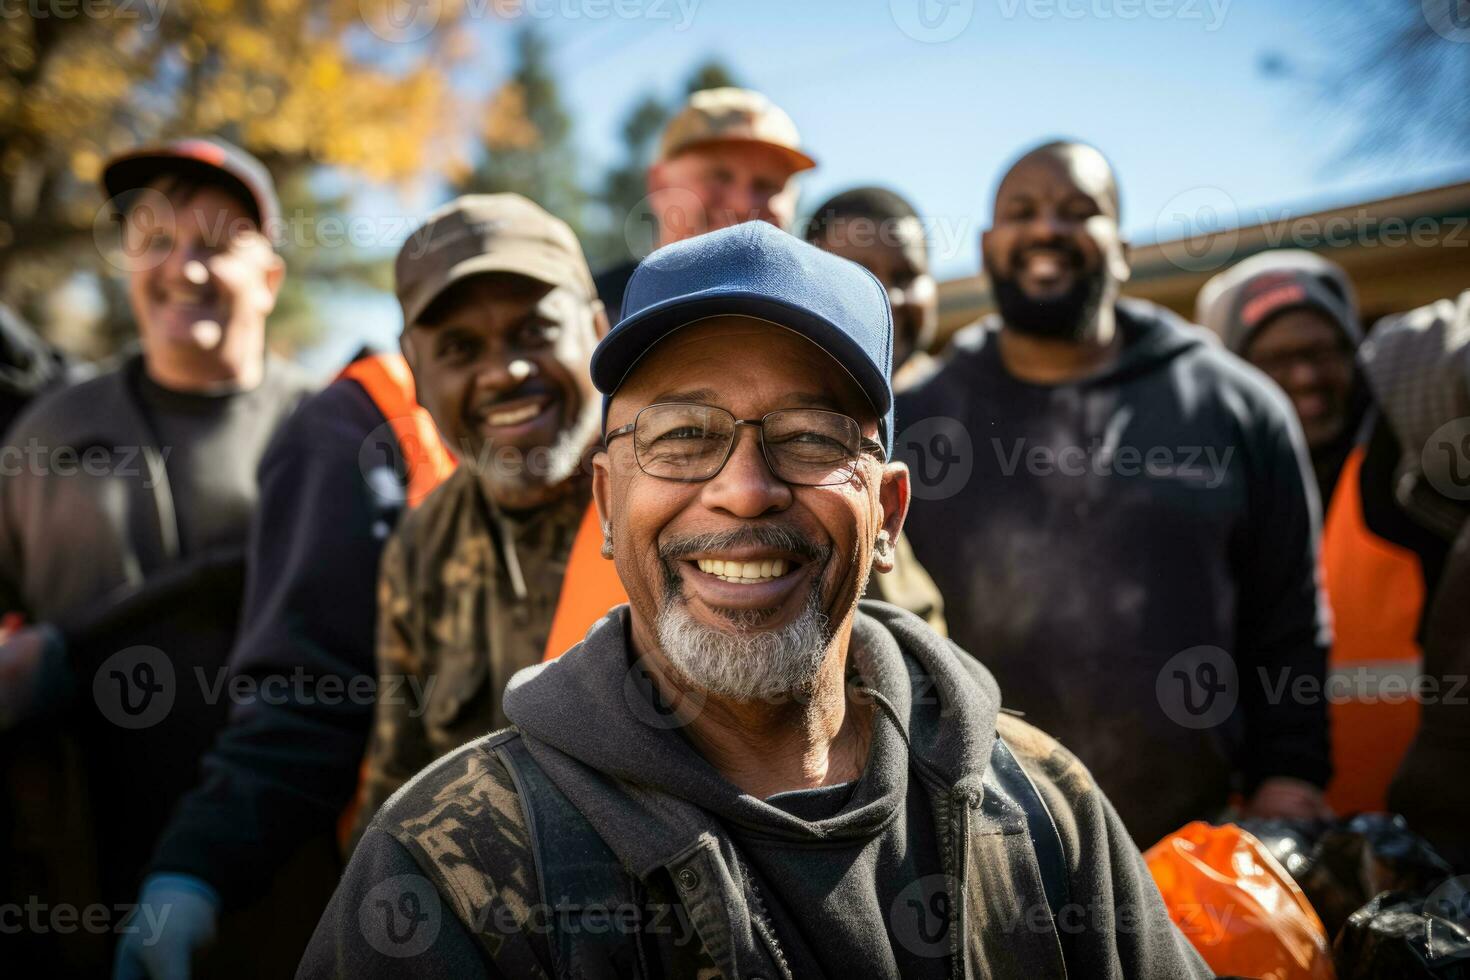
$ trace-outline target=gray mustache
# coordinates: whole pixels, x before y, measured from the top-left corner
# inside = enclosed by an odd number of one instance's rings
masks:
[[[762,547],[791,552],[813,562],[825,561],[831,552],[831,548],[817,545],[793,529],[780,525],[758,524],[723,532],[703,534],[661,543],[659,550],[659,557],[666,561],[678,560],[690,555],[705,551],[719,551],[742,547]]]

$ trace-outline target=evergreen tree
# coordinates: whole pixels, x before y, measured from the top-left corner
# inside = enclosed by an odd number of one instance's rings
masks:
[[[580,234],[586,195],[578,180],[572,118],[562,101],[551,62],[551,45],[534,26],[521,29],[514,40],[514,69],[508,81],[493,95],[486,110],[482,134],[485,153],[476,167],[455,189],[457,193],[518,192],[569,223]]]
[[[646,171],[657,151],[658,138],[668,120],[680,107],[687,96],[705,89],[738,85],[733,73],[719,59],[711,58],[696,67],[686,82],[684,96],[674,101],[666,101],[653,93],[645,93],[634,105],[625,118],[622,129],[623,155],[621,160],[607,171],[595,196],[604,216],[601,230],[587,238],[588,256],[597,269],[647,254],[653,243],[653,224],[646,206]]]

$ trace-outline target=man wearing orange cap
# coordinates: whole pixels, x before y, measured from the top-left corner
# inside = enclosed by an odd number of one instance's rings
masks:
[[[801,147],[798,131],[790,116],[760,93],[734,86],[696,91],[666,127],[660,139],[657,157],[647,172],[648,199],[657,227],[654,245],[658,247],[750,220],[764,220],[784,230],[792,229],[799,191],[795,176],[818,165]],[[637,261],[630,261],[602,272],[595,282],[612,323],[620,318],[623,294]]]

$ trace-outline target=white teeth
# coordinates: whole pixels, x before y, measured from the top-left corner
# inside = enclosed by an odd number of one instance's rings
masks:
[[[784,576],[787,572],[787,561],[783,559],[775,559],[747,562],[706,559],[698,559],[696,563],[700,570],[728,582],[750,584],[767,581]]]
[[[538,404],[531,404],[519,409],[500,412],[491,412],[485,417],[489,425],[496,426],[515,425],[529,420],[537,416],[543,407]]]

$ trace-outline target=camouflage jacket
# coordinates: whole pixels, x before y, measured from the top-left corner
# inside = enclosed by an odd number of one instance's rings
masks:
[[[406,514],[384,550],[379,580],[377,656],[379,691],[354,840],[386,799],[412,775],[452,749],[507,724],[502,707],[503,689],[513,673],[542,659],[573,541],[590,499],[590,481],[579,481],[561,498],[522,519],[493,512],[471,468],[462,466],[417,509]]]

